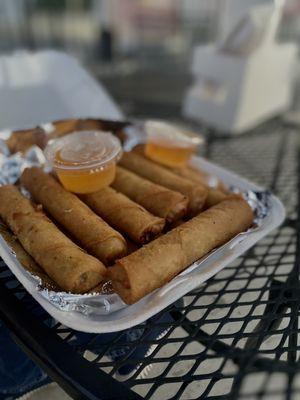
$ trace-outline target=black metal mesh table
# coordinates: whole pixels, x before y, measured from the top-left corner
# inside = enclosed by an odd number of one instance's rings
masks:
[[[300,221],[298,212],[299,194],[299,176],[297,131],[278,120],[274,120],[245,135],[230,138],[218,137],[210,132],[205,155],[211,160],[275,192],[284,203],[287,211],[287,217],[284,224],[261,241],[253,248],[196,290],[184,297],[183,302],[170,307],[147,323],[140,338],[129,343],[123,356],[115,363],[106,355],[114,349],[124,345],[121,332],[105,342],[98,341],[99,335],[85,335],[80,341],[76,340],[78,333],[59,324],[49,326],[47,314],[39,311],[38,316],[30,297],[2,263],[0,272],[0,315],[10,328],[19,344],[56,380],[75,398],[104,399],[144,398],[149,399],[300,399],[299,328],[299,303],[300,299],[299,280]],[[131,362],[139,365],[134,375],[124,383],[117,382],[113,377],[117,369],[127,362],[132,351],[145,344],[156,345],[152,352],[141,359],[130,358]],[[151,331],[164,326],[169,329],[162,339],[151,339]],[[173,322],[162,322],[161,316],[168,313],[172,316]]]

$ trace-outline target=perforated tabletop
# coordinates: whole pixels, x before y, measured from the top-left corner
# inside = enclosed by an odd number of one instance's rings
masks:
[[[296,129],[285,125],[276,119],[243,136],[224,138],[209,132],[205,155],[212,161],[272,190],[283,202],[287,211],[287,218],[283,225],[262,240],[252,249],[200,287],[146,323],[127,332],[108,335],[81,334],[51,321],[46,313],[42,311],[10,273],[2,261],[0,272],[0,316],[7,324],[24,350],[75,398],[102,399],[129,399],[139,398],[163,400],[170,399],[300,399],[299,329],[299,276],[300,222],[298,213],[300,169],[298,163],[299,153]],[[130,364],[138,366],[133,375],[123,383],[117,382],[114,377],[119,368]],[[151,351],[142,352],[151,345]]]

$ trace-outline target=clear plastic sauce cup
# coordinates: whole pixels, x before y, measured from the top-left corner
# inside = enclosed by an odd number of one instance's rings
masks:
[[[145,148],[145,154],[148,158],[165,165],[173,167],[184,167],[187,163],[192,155],[196,152],[198,145],[204,141],[200,136],[187,132],[183,131],[172,125],[158,120],[150,120],[145,123],[145,128],[147,136],[147,142]]]
[[[70,134],[62,138],[50,141],[45,150],[45,155],[49,164],[52,166],[63,186],[69,191],[82,194],[95,192],[111,184],[115,178],[116,168],[116,164],[122,154],[122,148],[119,139],[107,132],[95,131],[83,131]]]

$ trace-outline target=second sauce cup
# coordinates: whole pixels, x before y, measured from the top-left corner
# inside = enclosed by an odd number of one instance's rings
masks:
[[[145,155],[154,161],[172,167],[182,167],[186,166],[190,158],[197,150],[198,145],[203,142],[202,138],[189,132],[183,131],[172,125],[158,120],[150,120],[145,123],[145,128],[147,136],[147,142],[145,148]]]

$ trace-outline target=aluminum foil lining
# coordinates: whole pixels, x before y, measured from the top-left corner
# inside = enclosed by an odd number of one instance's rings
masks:
[[[39,277],[31,275],[36,284],[36,290],[54,306],[61,310],[72,312],[78,312],[87,315],[108,315],[127,306],[116,293],[107,293],[105,286],[102,288],[102,292],[84,294],[80,295],[63,292],[55,292],[44,287],[43,283]],[[189,275],[192,271],[201,266],[211,255],[220,253],[226,248],[232,249],[245,238],[260,228],[263,224],[270,211],[271,203],[271,193],[267,191],[258,192],[252,191],[247,191],[241,193],[249,204],[253,210],[255,215],[254,226],[246,232],[239,234],[229,242],[194,263],[175,278],[174,282],[178,283],[178,280],[189,279]],[[10,155],[4,140],[0,140],[0,185],[16,183],[25,168],[27,167],[44,165],[46,160],[42,151],[39,147],[35,146],[31,148],[24,154],[18,153]],[[136,139],[137,130],[132,128],[131,137],[128,144],[128,148],[141,141]],[[241,192],[235,188],[230,188],[234,192]],[[28,192],[23,193],[28,196]]]
[[[37,281],[37,291],[39,291],[43,298],[47,299],[54,306],[61,310],[70,312],[71,311],[79,312],[86,315],[106,315],[124,308],[126,305],[116,293],[105,293],[105,287],[102,288],[102,293],[97,293],[75,294],[64,292],[55,292],[44,287],[40,277],[34,277]]]
[[[0,185],[10,184],[14,184],[17,182],[25,168],[35,166],[39,166],[45,164],[45,157],[42,150],[36,146],[32,146],[25,154],[17,153],[10,155],[7,147],[4,141],[0,141]]]

